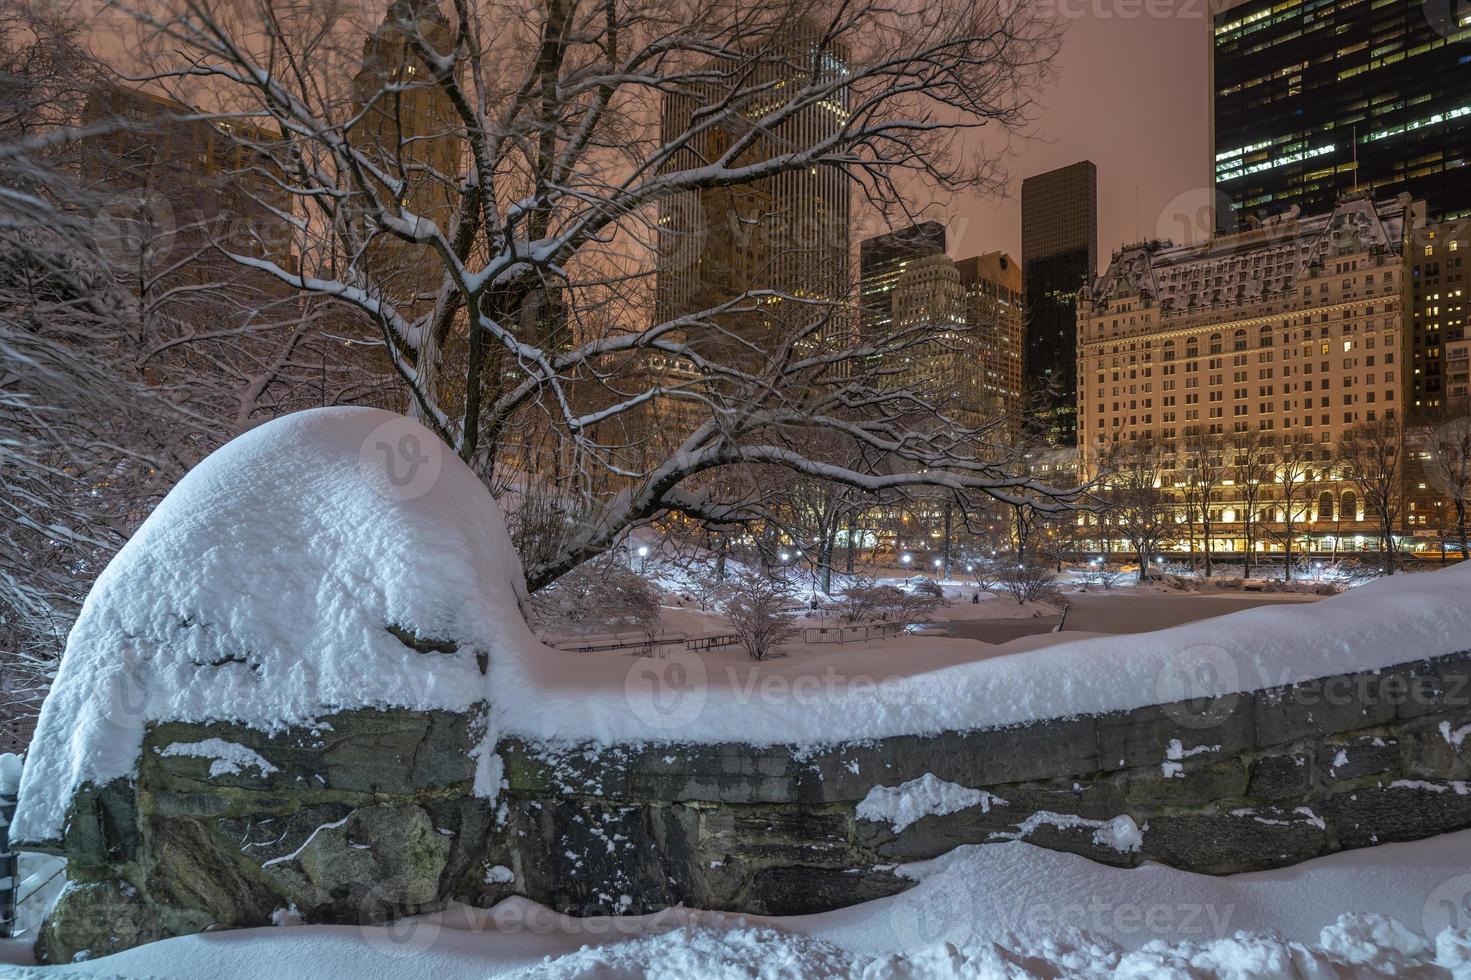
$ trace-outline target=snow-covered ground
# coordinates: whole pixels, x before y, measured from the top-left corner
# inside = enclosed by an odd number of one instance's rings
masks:
[[[768,918],[672,909],[645,917],[570,919],[522,899],[509,899],[489,911],[461,907],[385,927],[287,926],[180,937],[81,964],[7,971],[14,978],[122,977],[302,980],[377,980],[381,978],[594,980],[763,978],[885,980],[1024,977],[1339,978],[1391,976],[1471,978],[1471,835],[1470,831],[1423,841],[1341,853],[1285,869],[1221,878],[1192,874],[1150,864],[1133,869],[1112,868],[1019,842],[963,847],[941,858],[900,869],[919,883],[898,896],[820,915]],[[12,962],[24,961],[26,950],[12,943],[3,951]]]

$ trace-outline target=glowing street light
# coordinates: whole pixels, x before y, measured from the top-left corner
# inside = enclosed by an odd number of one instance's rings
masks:
[[[790,558],[790,554],[785,551],[779,552],[779,559],[783,562],[787,562]]]
[[[908,553],[903,553],[900,558],[901,563],[905,565],[909,565],[912,561],[912,555]]]

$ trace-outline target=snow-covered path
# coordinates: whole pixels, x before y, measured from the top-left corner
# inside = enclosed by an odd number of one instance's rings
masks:
[[[256,929],[178,938],[84,964],[15,970],[18,978],[111,977],[319,980],[546,978],[837,978],[936,980],[955,977],[1050,976],[1206,977],[1369,976],[1471,977],[1471,831],[1428,840],[1342,853],[1284,869],[1219,879],[1153,865],[1121,870],[1022,843],[967,847],[908,869],[920,884],[899,896],[819,915],[773,919],[672,910],[646,917],[568,919],[522,899],[507,900],[489,912],[460,908],[387,927],[303,926]]]

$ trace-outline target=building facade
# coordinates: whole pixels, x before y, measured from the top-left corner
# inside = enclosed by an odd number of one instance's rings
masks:
[[[654,321],[660,323],[725,304],[752,290],[772,291],[799,300],[772,299],[708,317],[713,329],[692,328],[685,340],[717,357],[723,347],[743,357],[749,343],[768,350],[814,319],[819,304],[830,308],[846,302],[851,285],[850,182],[840,167],[821,166],[780,173],[745,185],[692,190],[660,204]],[[771,91],[807,71],[828,79],[846,75],[845,52],[822,45],[819,35],[799,32],[737,64],[724,65],[730,80],[667,94],[662,107],[660,142],[680,144],[661,169],[665,172],[699,168],[744,144],[733,164],[752,165],[796,146],[809,146],[834,136],[847,120],[846,98],[806,107],[772,126],[762,120],[785,103]],[[716,104],[729,106],[719,123],[694,127],[694,114],[703,107]]]
[[[972,390],[968,398],[983,414],[1004,415],[1019,421],[1023,406],[1024,385],[1023,370],[1024,312],[1021,268],[1008,253],[994,251],[955,262],[965,293],[965,319],[973,338],[974,358],[969,381]]]
[[[1471,285],[1466,260],[1471,254],[1471,219],[1432,224],[1417,230],[1409,248],[1411,302],[1409,403],[1412,417],[1432,419],[1446,411],[1465,411],[1464,399],[1450,390],[1448,353],[1466,336],[1471,306],[1466,294]]]
[[[1471,12],[1463,3],[1414,0],[1352,0],[1330,3],[1313,0],[1248,0],[1229,4],[1214,16],[1211,28],[1213,146],[1216,188],[1230,199],[1232,212],[1217,215],[1218,229],[1228,231],[1295,206],[1304,214],[1327,213],[1341,194],[1359,187],[1382,199],[1405,193],[1425,202],[1431,222],[1471,215],[1471,45]]]
[[[448,53],[454,49],[453,29],[434,0],[392,0],[382,23],[365,39],[361,66],[351,85],[358,112],[355,124],[346,133],[357,149],[369,155],[386,173],[405,181],[400,201],[383,200],[385,208],[398,208],[432,219],[444,230],[450,227],[465,148],[457,114],[443,90],[431,80],[429,68],[400,25],[413,22],[415,32],[437,51]],[[418,316],[432,309],[442,279],[441,262],[429,247],[377,232],[366,220],[361,229],[368,238],[362,260],[376,283],[406,314]]]
[[[1141,441],[1162,447],[1166,456],[1159,481],[1166,490],[1184,489],[1188,482],[1184,457],[1187,441],[1211,439],[1218,448],[1219,485],[1210,506],[1214,552],[1239,552],[1244,546],[1243,517],[1262,526],[1254,551],[1282,550],[1267,532],[1287,515],[1301,526],[1299,549],[1334,551],[1371,541],[1374,515],[1367,513],[1363,491],[1342,477],[1341,451],[1346,433],[1387,418],[1402,427],[1412,375],[1409,334],[1410,302],[1408,249],[1422,213],[1407,196],[1377,202],[1356,194],[1320,216],[1281,218],[1246,232],[1183,245],[1153,240],[1115,252],[1107,270],[1084,292],[1079,305],[1079,449],[1084,477],[1093,477],[1118,446]],[[1234,444],[1256,439],[1265,451],[1266,472],[1252,483],[1277,481],[1289,438],[1301,465],[1300,509],[1285,515],[1277,486],[1252,489],[1250,503],[1236,477]]]
[[[882,338],[888,331],[892,322],[892,293],[908,262],[927,256],[947,254],[947,233],[944,225],[936,221],[927,221],[863,240],[859,248],[859,293],[860,325],[864,338]]]
[[[1026,320],[1024,364],[1024,385],[1033,403],[1046,440],[1056,445],[1070,445],[1076,437],[1075,403],[1077,388],[1075,353],[1077,332],[1076,303],[1079,290],[1097,274],[1097,173],[1093,162],[1085,161],[1024,179],[1022,186],[1022,274]]]

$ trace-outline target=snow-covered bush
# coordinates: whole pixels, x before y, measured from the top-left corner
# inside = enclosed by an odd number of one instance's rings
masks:
[[[905,588],[889,584],[880,584],[865,576],[857,576],[838,598],[837,608],[840,616],[846,624],[877,621],[892,622],[907,626],[925,621],[944,601],[943,592],[936,584],[923,579],[931,588],[915,585]]]
[[[1031,560],[1021,563],[1012,563],[998,571],[1002,586],[1009,595],[1019,604],[1031,601],[1045,601],[1057,595],[1056,575],[1052,564],[1038,560]]]
[[[1086,585],[1101,587],[1105,591],[1110,591],[1122,583],[1127,575],[1120,569],[1101,565],[1096,567],[1091,567],[1084,571],[1080,576],[1081,581]]]
[[[910,581],[910,590],[913,595],[931,598],[943,602],[944,598],[943,587],[937,582],[926,577],[919,577]]]
[[[576,629],[614,627],[653,628],[659,621],[659,595],[648,581],[618,561],[595,560],[579,566],[533,596],[532,603],[543,625]]]
[[[725,592],[725,612],[733,630],[751,659],[758,661],[765,660],[781,642],[796,632],[796,626],[785,610],[792,597],[791,587],[783,579],[752,573],[744,573],[727,584]]]

